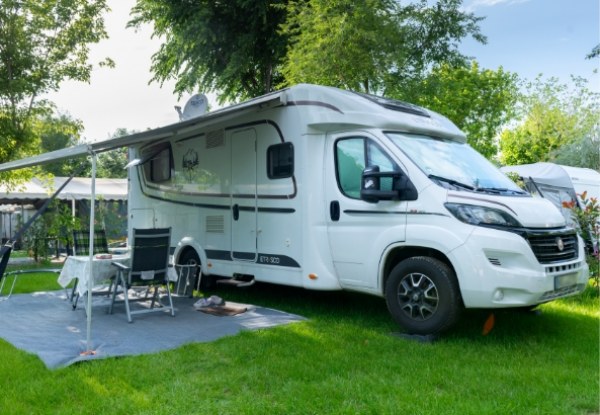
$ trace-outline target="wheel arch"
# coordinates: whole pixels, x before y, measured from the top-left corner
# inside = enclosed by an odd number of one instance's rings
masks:
[[[456,279],[460,292],[460,283],[457,276],[455,268],[449,258],[442,252],[434,248],[419,246],[397,246],[390,249],[386,254],[383,261],[380,274],[380,291],[382,295],[385,295],[385,289],[387,281],[393,268],[398,264],[404,260],[413,257],[417,257],[421,256],[434,258],[446,264],[452,271]]]
[[[178,264],[180,260],[183,256],[189,252],[194,252],[198,257],[200,261],[201,268],[201,272],[204,274],[209,275],[208,259],[206,253],[202,247],[195,241],[191,238],[183,238],[178,244],[174,253],[174,263]]]

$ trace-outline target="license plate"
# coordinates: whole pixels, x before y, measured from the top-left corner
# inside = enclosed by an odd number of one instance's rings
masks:
[[[577,274],[566,274],[568,275],[564,275],[555,277],[555,281],[554,285],[556,290],[566,287],[572,286],[577,284]]]

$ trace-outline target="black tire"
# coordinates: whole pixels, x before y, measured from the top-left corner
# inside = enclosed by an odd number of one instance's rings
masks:
[[[395,321],[408,333],[425,335],[430,334],[438,334],[450,328],[458,319],[463,306],[457,281],[453,271],[448,265],[436,259],[428,257],[412,257],[401,262],[393,268],[386,283],[385,292],[385,297],[388,309]]]
[[[200,267],[201,263],[198,255],[195,250],[191,249],[187,249],[180,257],[178,263],[180,265],[198,265],[198,269],[196,274],[194,277],[193,287],[195,288],[200,274]],[[203,274],[200,283],[200,290],[205,290],[209,289],[214,288],[215,285],[214,278],[204,275]]]

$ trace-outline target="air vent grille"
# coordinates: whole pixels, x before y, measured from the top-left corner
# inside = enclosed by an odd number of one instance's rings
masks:
[[[209,216],[206,216],[206,233],[215,233],[224,234],[224,217],[221,215],[213,215]]]
[[[206,137],[206,149],[214,148],[223,146],[225,142],[225,136],[224,131],[225,130],[221,129],[219,130],[215,130],[208,133]]]
[[[500,266],[502,265],[501,261],[497,258],[488,258],[489,262],[494,265],[496,266]]]

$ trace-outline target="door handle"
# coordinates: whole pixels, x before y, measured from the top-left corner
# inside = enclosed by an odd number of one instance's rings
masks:
[[[239,218],[239,206],[238,204],[234,204],[232,208],[233,214],[233,218],[236,222]]]
[[[339,221],[340,215],[340,206],[338,201],[334,201],[330,202],[330,217],[332,221]]]

